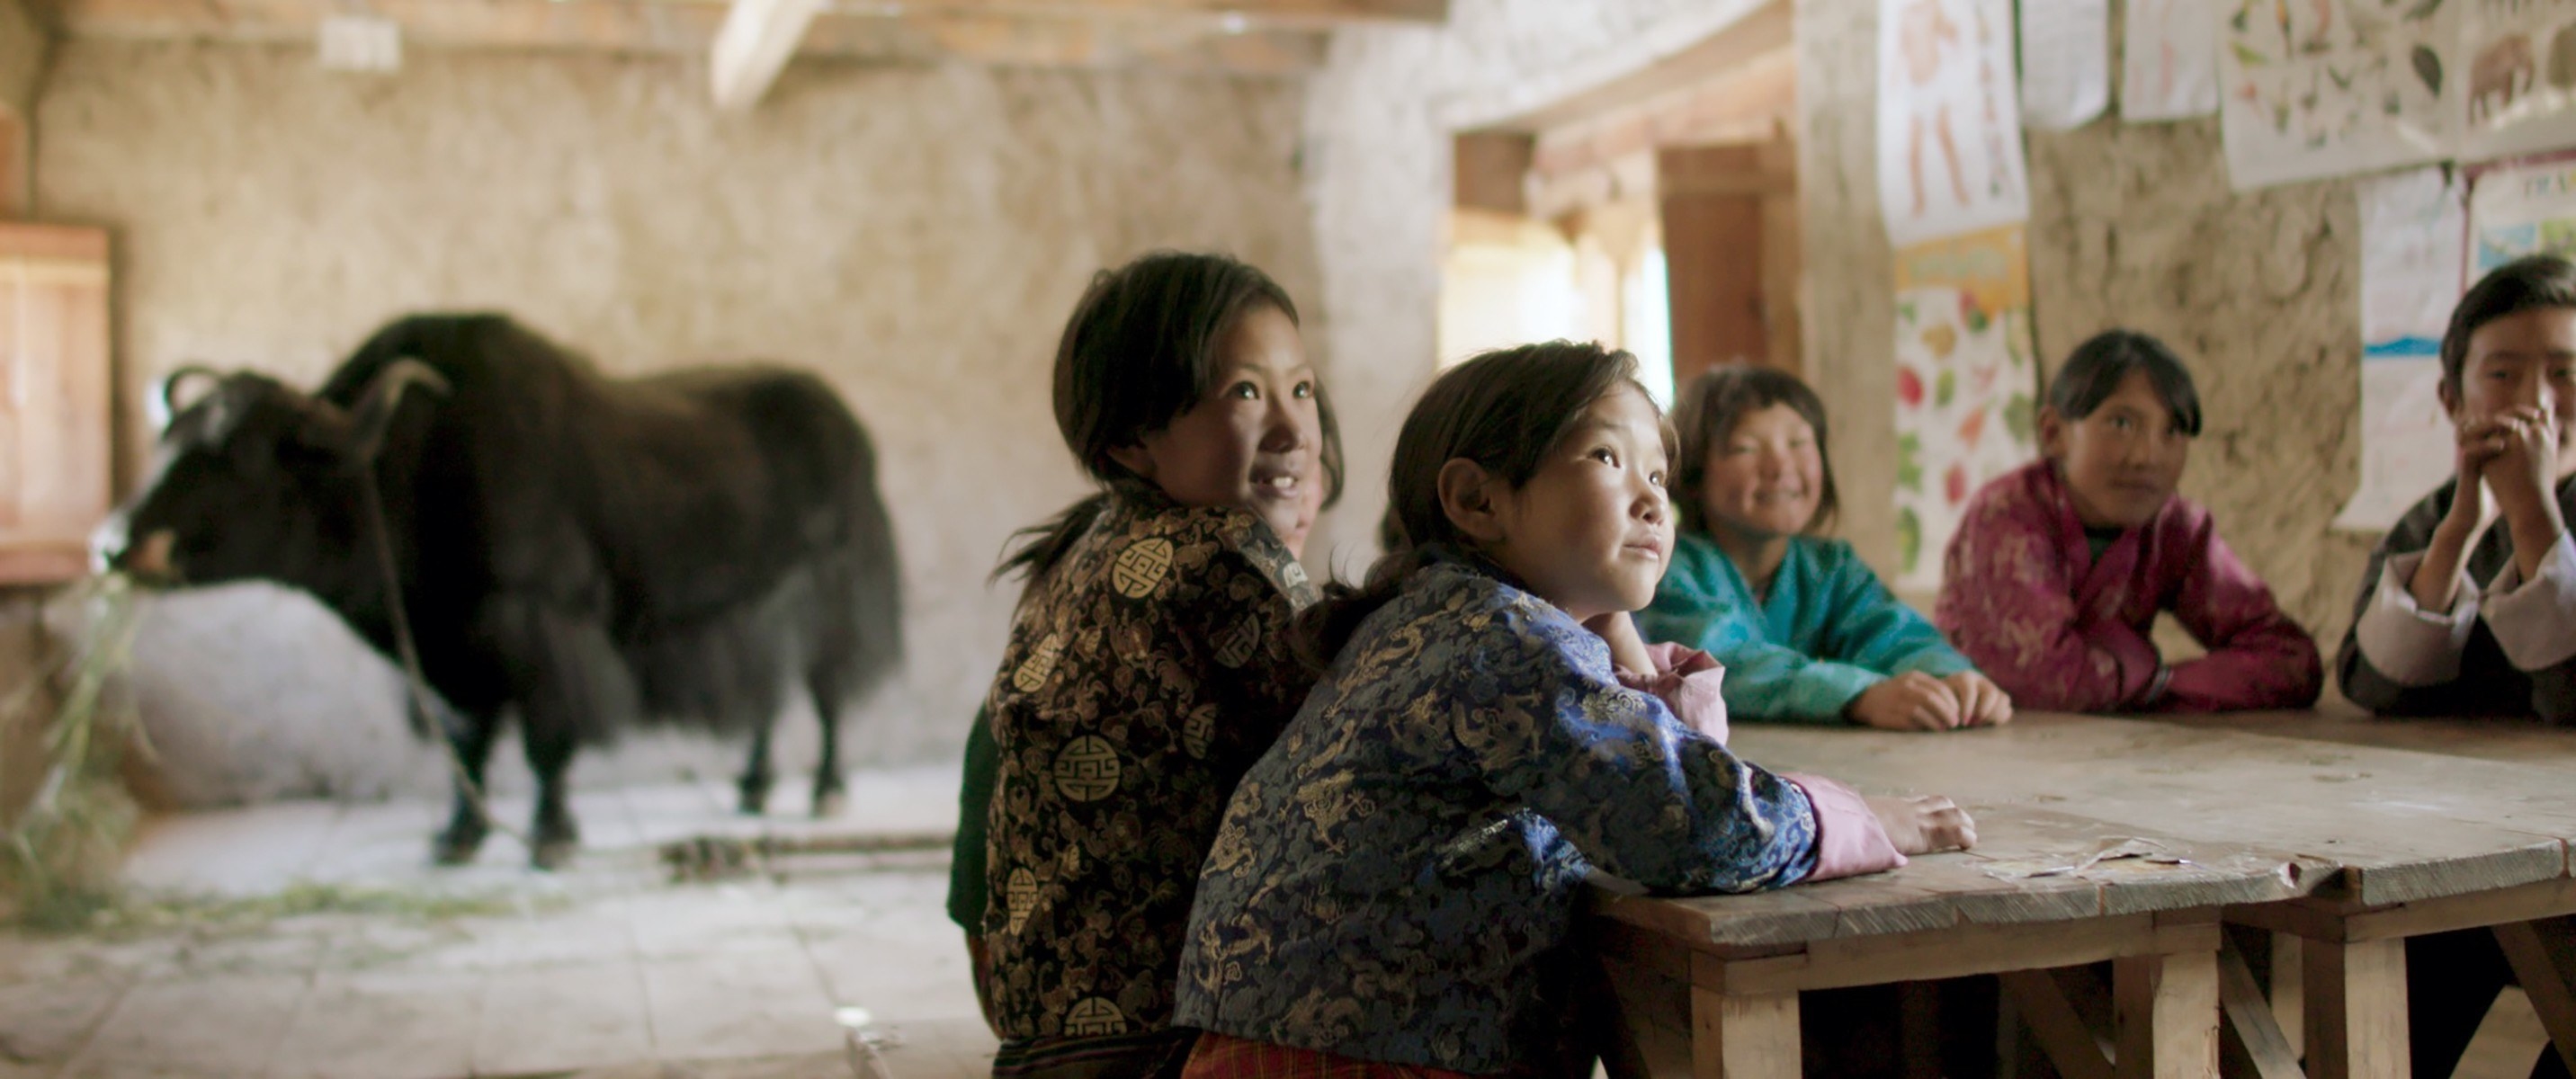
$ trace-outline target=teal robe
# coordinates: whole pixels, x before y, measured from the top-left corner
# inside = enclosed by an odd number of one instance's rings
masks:
[[[1758,598],[1731,560],[1705,535],[1679,535],[1672,561],[1652,604],[1637,616],[1639,631],[1648,641],[1668,641],[1704,650],[1727,668],[1721,689],[1732,720],[1838,723],[1853,698],[1892,675],[1916,670],[1939,678],[1974,669],[1929,620],[1897,600],[1844,541],[1805,537],[1794,538],[1764,600]]]

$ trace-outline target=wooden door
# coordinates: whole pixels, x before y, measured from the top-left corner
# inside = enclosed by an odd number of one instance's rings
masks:
[[[1734,361],[1766,364],[1796,373],[1800,367],[1796,292],[1799,266],[1794,161],[1791,143],[1785,137],[1759,142],[1659,148],[1656,180],[1667,269],[1675,379],[1679,386],[1710,366]]]
[[[108,238],[102,229],[0,222],[0,584],[48,583],[72,579],[86,573],[88,536],[111,508],[111,387],[108,304]]]

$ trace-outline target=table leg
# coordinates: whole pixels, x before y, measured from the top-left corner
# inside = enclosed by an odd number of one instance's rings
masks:
[[[2305,1041],[2307,1070],[2312,1079],[2406,1079],[2411,1068],[2404,942],[2401,938],[2348,943],[2308,940],[2303,943]]]
[[[2208,1079],[2217,1075],[2220,1013],[2218,969],[2215,954],[2207,951],[2125,957],[2114,960],[2114,996],[2118,1046],[2114,1068],[2119,1079]]]
[[[1797,992],[1734,995],[1696,986],[1693,990],[1693,1075],[1699,1079],[1799,1079],[1802,1071]]]

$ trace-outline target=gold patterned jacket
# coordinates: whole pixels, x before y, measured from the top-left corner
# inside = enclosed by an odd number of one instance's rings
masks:
[[[1182,508],[1154,492],[1121,491],[1096,522],[1024,595],[987,706],[1000,762],[989,820],[989,895],[983,926],[992,958],[988,987],[1002,1036],[1013,1043],[1138,1035],[1170,1026],[1178,958],[1199,872],[1235,783],[1295,714],[1314,681],[1286,639],[1291,616],[1316,596],[1312,583],[1269,526],[1239,508]]]

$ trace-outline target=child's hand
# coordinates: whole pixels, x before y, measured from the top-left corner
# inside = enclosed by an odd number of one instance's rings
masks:
[[[2518,406],[2483,420],[2495,453],[2485,464],[2484,476],[2502,515],[2514,519],[2555,510],[2554,488],[2559,451],[2557,426],[2551,417],[2535,406]]]
[[[1972,817],[1946,796],[1928,795],[1913,797],[1868,797],[1866,801],[1893,845],[1902,853],[1910,856],[1954,849],[1969,849],[1977,840]]]
[[[1997,726],[2010,722],[2014,714],[2011,699],[2005,691],[1977,671],[1970,670],[1957,673],[1943,680],[1959,700],[1959,712],[1964,726]]]
[[[2455,466],[2458,480],[2454,499],[2444,520],[2437,526],[2451,531],[2462,539],[2464,549],[2475,541],[2498,516],[2499,508],[2495,497],[2485,483],[2490,466],[2502,455],[2506,438],[2502,416],[2473,419],[2460,424],[2456,433]]]
[[[1616,667],[1638,675],[1651,676],[1659,673],[1628,612],[1614,611],[1586,621],[1585,627],[1601,637],[1609,647],[1612,660]]]
[[[1952,687],[1929,675],[1918,672],[1906,672],[1883,681],[1865,691],[1847,707],[1846,712],[1855,721],[1877,729],[1907,731],[1949,730],[1962,724],[1963,716],[1959,698]]]

